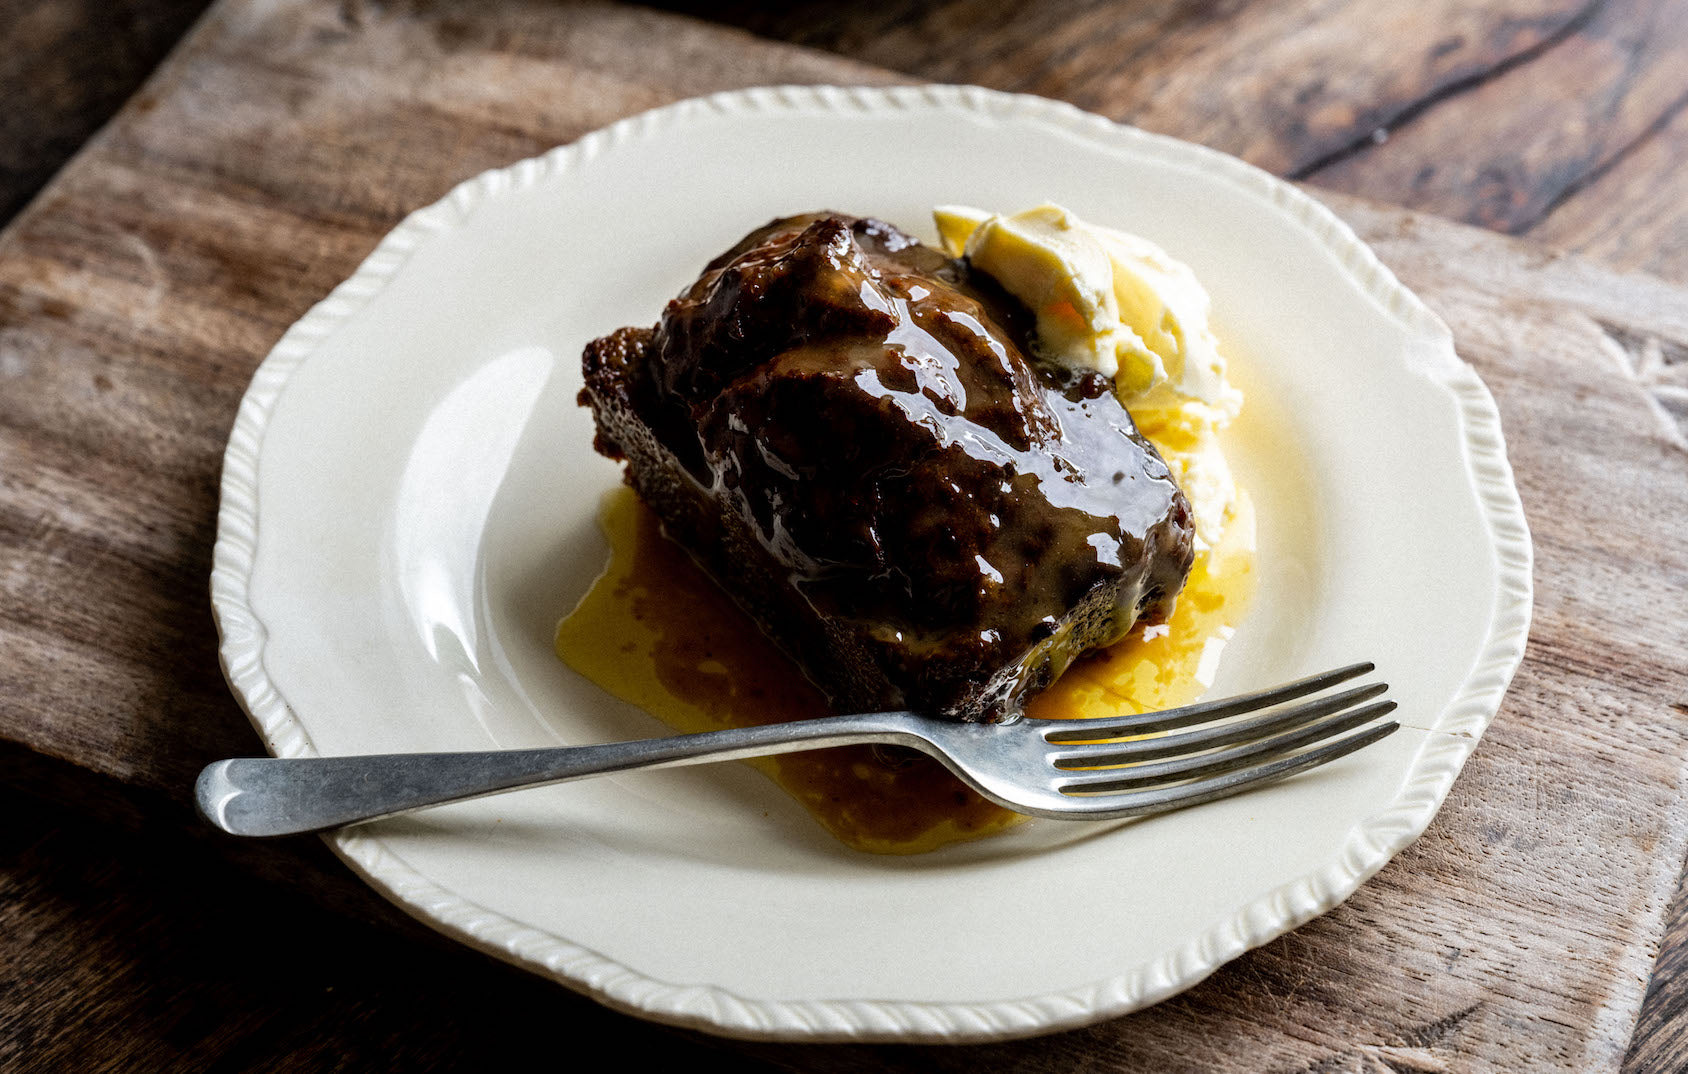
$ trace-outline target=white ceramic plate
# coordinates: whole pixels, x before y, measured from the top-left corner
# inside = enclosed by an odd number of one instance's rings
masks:
[[[399,225],[350,279],[290,329],[253,378],[227,449],[213,591],[227,677],[276,755],[525,747],[649,736],[661,726],[578,677],[551,654],[552,631],[606,559],[594,514],[619,469],[592,453],[590,415],[575,404],[582,344],[622,324],[648,324],[709,258],[770,217],[823,207],[882,217],[930,238],[929,207],[950,201],[1011,210],[1053,199],[1093,221],[1146,234],[1193,267],[1212,292],[1218,327],[1250,398],[1236,458],[1262,519],[1259,598],[1228,652],[1215,691],[1243,690],[1359,659],[1375,659],[1401,705],[1402,732],[1349,759],[1258,793],[1141,823],[1102,825],[1037,822],[998,838],[914,858],[880,858],[843,849],[760,774],[740,764],[605,778],[445,807],[336,834],[330,842],[355,871],[409,912],[464,941],[641,1016],[747,1038],[983,1040],[1077,1026],[1154,1003],[1342,900],[1427,826],[1497,707],[1523,649],[1530,609],[1530,545],[1492,400],[1439,321],[1330,213],[1298,190],[1217,152],[1112,124],[1059,103],[968,88],[749,90],[689,101],[629,119],[537,159],[479,176]]]

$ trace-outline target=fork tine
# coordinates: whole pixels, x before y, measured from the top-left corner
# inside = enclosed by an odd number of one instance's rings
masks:
[[[1043,737],[1051,743],[1064,743],[1169,730],[1253,711],[1315,693],[1375,670],[1375,663],[1365,662],[1336,669],[1252,694],[1203,702],[1177,708],[1117,718],[1078,721],[1060,720],[1041,721],[1057,726],[1046,729]]]
[[[1318,748],[1251,767],[1167,787],[1110,794],[1068,795],[1075,807],[1070,814],[1092,819],[1115,819],[1169,811],[1213,801],[1234,795],[1252,786],[1274,781],[1332,761],[1370,745],[1400,729],[1398,722],[1390,721],[1334,740]]]
[[[1232,743],[1254,740],[1266,735],[1304,725],[1378,696],[1388,689],[1387,684],[1377,683],[1348,690],[1331,696],[1276,710],[1245,720],[1207,725],[1197,729],[1163,737],[1122,742],[1075,744],[1049,754],[1049,762],[1059,769],[1091,768],[1184,755]]]
[[[1207,777],[1237,769],[1262,758],[1282,755],[1362,726],[1394,710],[1397,705],[1393,700],[1381,702],[1271,736],[1227,749],[1120,768],[1075,770],[1073,778],[1059,781],[1057,785],[1062,792],[1100,793],[1120,791],[1143,785]]]

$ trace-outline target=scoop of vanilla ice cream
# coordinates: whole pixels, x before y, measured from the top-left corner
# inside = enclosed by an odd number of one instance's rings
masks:
[[[1144,434],[1160,449],[1192,506],[1198,547],[1217,543],[1237,493],[1216,434],[1239,413],[1243,397],[1225,378],[1225,363],[1209,325],[1211,301],[1190,268],[1141,236],[1086,223],[1061,206],[1046,204],[1008,216],[963,206],[939,206],[933,213],[943,245],[950,256],[966,256],[973,267],[989,275],[1034,312],[1040,357],[1075,369],[1096,371],[1114,380],[1116,392]]]
[[[954,257],[965,253],[973,265],[993,278],[1034,312],[1040,349],[1045,357],[1075,369],[1096,371],[1107,377],[1145,387],[1166,375],[1156,355],[1120,317],[1109,253],[1092,232],[1059,206],[1046,205],[1010,216],[992,215],[964,207],[941,207],[934,211],[948,252]]]

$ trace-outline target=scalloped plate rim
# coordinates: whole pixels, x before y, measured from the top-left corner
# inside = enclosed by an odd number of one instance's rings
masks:
[[[728,90],[635,114],[543,154],[468,179],[391,230],[353,274],[291,326],[258,368],[240,405],[225,454],[211,590],[223,672],[242,707],[272,753],[291,756],[315,753],[303,727],[269,679],[261,661],[266,632],[247,599],[258,537],[256,474],[266,422],[290,375],[328,335],[375,296],[430,234],[460,224],[483,200],[588,162],[607,145],[655,135],[707,112],[955,108],[1043,122],[1171,163],[1198,168],[1266,201],[1319,241],[1361,290],[1413,333],[1425,374],[1448,390],[1458,404],[1470,478],[1497,554],[1497,595],[1490,629],[1472,672],[1442,714],[1399,797],[1350,838],[1336,861],[1275,889],[1148,965],[1061,992],[998,1001],[949,1003],[896,1000],[751,1001],[714,985],[676,985],[650,978],[557,936],[514,922],[437,886],[355,828],[323,838],[357,875],[407,913],[468,945],[558,981],[621,1012],[746,1040],[973,1042],[1009,1039],[1080,1027],[1157,1003],[1203,980],[1221,965],[1335,907],[1427,828],[1497,709],[1523,654],[1531,616],[1533,555],[1523,511],[1506,457],[1496,404],[1473,369],[1456,355],[1448,327],[1399,281],[1333,212],[1299,189],[1220,151],[1115,123],[1063,102],[969,86],[926,85],[890,87],[782,86]]]

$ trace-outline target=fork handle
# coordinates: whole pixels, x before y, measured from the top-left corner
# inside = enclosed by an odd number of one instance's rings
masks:
[[[305,758],[234,758],[207,765],[196,781],[196,805],[203,816],[223,831],[242,836],[271,836],[311,832],[500,792],[616,772],[697,764],[852,744],[889,743],[922,748],[926,743],[907,729],[905,713],[867,713],[598,745],[520,750]]]

